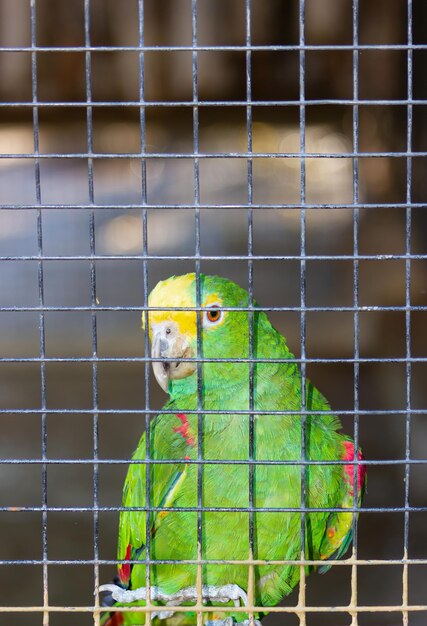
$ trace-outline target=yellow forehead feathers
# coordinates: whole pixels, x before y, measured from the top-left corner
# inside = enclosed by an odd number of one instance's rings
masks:
[[[181,333],[195,338],[197,334],[197,322],[196,311],[184,311],[178,309],[196,307],[195,296],[195,273],[190,273],[185,275],[176,277],[172,277],[164,281],[159,282],[149,295],[148,306],[158,309],[174,309],[172,310],[161,310],[149,311],[148,315],[149,323],[149,330],[151,336],[151,326],[158,323],[169,320],[173,320],[178,324]],[[222,301],[217,292],[206,296],[201,304],[205,307],[215,303],[221,305]],[[142,319],[142,327],[145,328],[145,316],[143,312]]]

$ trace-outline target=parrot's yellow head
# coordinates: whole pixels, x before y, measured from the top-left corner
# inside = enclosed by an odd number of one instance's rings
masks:
[[[181,333],[192,339],[197,339],[197,318],[195,310],[185,310],[196,308],[196,279],[194,273],[170,278],[157,284],[149,296],[148,306],[158,310],[149,311],[149,327],[150,339],[152,339],[153,326],[172,320],[178,323]],[[201,307],[214,310],[219,309],[224,304],[218,291],[212,293],[204,293],[201,302]],[[222,323],[225,319],[219,310],[217,323]],[[216,313],[210,313],[209,318],[215,317]],[[143,317],[143,329],[144,327],[144,315]]]
[[[146,320],[152,346],[153,370],[159,384],[166,391],[170,391],[170,382],[196,375],[197,364],[193,359],[197,356],[198,332],[197,316],[200,316],[200,326],[203,358],[238,358],[247,354],[248,316],[247,311],[225,311],[221,307],[247,307],[248,297],[247,292],[231,281],[215,276],[200,275],[200,299],[201,311],[196,312],[196,278],[194,272],[180,276],[174,276],[158,283],[151,293],[148,301],[149,311],[141,316],[144,329]],[[207,363],[204,367],[204,376],[216,375],[209,366],[218,366],[219,363]]]

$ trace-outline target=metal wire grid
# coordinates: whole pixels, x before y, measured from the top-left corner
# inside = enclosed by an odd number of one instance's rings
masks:
[[[20,511],[42,512],[42,559],[2,560],[1,565],[27,564],[43,566],[43,606],[0,607],[0,613],[38,612],[43,614],[43,625],[48,626],[50,612],[84,612],[93,614],[94,625],[99,624],[101,609],[98,592],[100,565],[122,563],[99,558],[99,512],[123,511],[121,506],[100,506],[99,501],[99,466],[134,463],[150,465],[177,462],[151,459],[150,440],[150,418],[153,414],[149,392],[149,366],[155,359],[148,357],[98,357],[97,311],[141,311],[147,322],[149,260],[194,260],[196,279],[196,307],[183,310],[202,311],[200,289],[201,262],[207,260],[246,261],[248,270],[250,358],[235,360],[249,363],[249,411],[204,410],[202,398],[202,371],[204,362],[221,362],[225,359],[204,359],[199,315],[198,320],[198,357],[190,360],[197,362],[198,392],[198,409],[186,413],[198,415],[198,458],[187,462],[198,466],[197,507],[167,507],[170,511],[197,511],[198,559],[183,562],[197,565],[197,625],[201,626],[205,610],[202,599],[202,564],[209,563],[247,564],[249,607],[239,609],[252,617],[260,608],[254,606],[254,566],[267,563],[254,557],[254,512],[301,512],[301,558],[295,561],[285,560],[269,561],[269,564],[296,564],[301,568],[298,604],[293,607],[268,607],[269,612],[292,613],[298,615],[301,626],[305,626],[307,613],[348,613],[357,626],[359,613],[386,611],[401,614],[404,626],[408,625],[410,612],[427,611],[427,605],[408,604],[408,565],[427,565],[427,560],[408,558],[410,513],[427,509],[410,505],[409,484],[411,466],[426,463],[425,459],[412,459],[410,447],[411,416],[425,412],[411,407],[411,367],[414,362],[427,362],[427,357],[413,357],[411,353],[411,311],[426,311],[427,307],[411,305],[411,260],[427,259],[427,255],[411,253],[411,209],[425,205],[412,202],[412,158],[427,156],[412,149],[413,105],[427,104],[424,100],[413,100],[413,50],[427,49],[427,45],[413,45],[412,0],[407,0],[408,45],[359,45],[359,0],[353,0],[353,45],[310,46],[305,43],[305,0],[299,0],[299,44],[292,46],[253,46],[251,38],[251,0],[245,0],[245,46],[199,46],[197,0],[192,0],[192,46],[146,46],[144,40],[144,0],[138,0],[139,46],[91,46],[90,0],[84,0],[85,47],[38,47],[36,38],[37,0],[31,0],[31,47],[0,47],[0,51],[31,52],[32,102],[1,102],[0,107],[32,107],[35,152],[24,154],[2,154],[1,158],[33,159],[37,205],[1,204],[0,209],[37,209],[38,255],[2,256],[0,261],[38,261],[39,304],[34,307],[16,306],[0,307],[1,312],[37,311],[39,315],[39,358],[2,358],[1,362],[31,362],[41,364],[41,407],[29,409],[1,409],[1,413],[41,415],[42,455],[40,459],[2,459],[0,463],[38,465],[42,467],[42,497],[40,506],[19,507]],[[351,566],[351,600],[348,606],[307,606],[305,595],[305,566],[325,564],[305,558],[305,514],[323,510],[306,506],[306,468],[315,464],[343,464],[339,461],[311,461],[306,458],[305,428],[307,411],[305,393],[306,368],[309,363],[353,363],[354,373],[354,411],[332,411],[336,415],[353,415],[354,421],[355,459],[359,448],[359,416],[400,414],[405,416],[405,458],[393,460],[366,460],[366,465],[403,465],[405,472],[405,502],[403,507],[362,507],[365,512],[388,511],[404,513],[403,559],[360,560],[357,551],[357,517],[353,516],[354,544],[351,558],[333,562],[333,566]],[[254,363],[268,360],[253,358],[253,260],[296,260],[300,262],[300,307],[261,307],[266,311],[297,311],[300,316],[301,359],[296,359],[302,374],[302,461],[260,461],[254,459]],[[253,101],[252,96],[252,54],[254,50],[293,50],[299,53],[299,98],[300,152],[252,153],[252,110],[254,106],[295,106],[295,101]],[[93,102],[91,53],[96,51],[136,51],[139,57],[139,102],[119,102],[121,107],[137,107],[140,113],[140,153],[95,153],[93,147],[93,108],[117,106],[116,102]],[[212,205],[200,203],[200,158],[240,158],[247,162],[247,204],[220,205],[247,211],[247,255],[210,256],[200,254],[201,212]],[[187,158],[194,162],[194,204],[162,206],[171,210],[195,210],[195,255],[166,256],[149,254],[147,209],[158,207],[147,202],[146,159],[165,159]],[[406,210],[406,251],[400,255],[360,255],[359,250],[359,210],[387,208],[389,203],[366,204],[359,200],[359,157],[406,157],[406,202],[392,205]],[[145,374],[145,409],[102,409],[102,413],[116,415],[134,413],[144,415],[147,434],[145,460],[99,459],[98,422],[98,363],[115,362],[143,362]],[[142,211],[143,255],[100,255],[95,250],[95,208],[106,208],[95,203],[93,167],[94,159],[130,158],[141,161],[141,204],[114,204],[115,208]],[[300,203],[267,205],[274,209],[289,208],[300,211],[300,255],[253,255],[253,212],[264,207],[253,202],[253,158],[285,158],[300,159]],[[74,413],[73,409],[48,409],[46,401],[46,364],[50,362],[87,362],[92,364],[92,409],[79,409],[79,413],[91,415],[93,422],[93,458],[53,459],[47,456],[47,414]],[[144,85],[145,53],[149,51],[183,51],[192,51],[193,98],[191,102],[151,102],[145,100]],[[359,52],[371,49],[405,50],[407,54],[407,100],[363,100],[359,98]],[[42,102],[38,100],[37,57],[46,51],[85,52],[86,98],[84,102]],[[246,101],[200,101],[198,91],[198,52],[220,50],[246,52]],[[305,52],[311,50],[351,50],[353,52],[353,99],[307,100],[305,93]],[[203,511],[240,511],[249,513],[249,553],[246,561],[203,560],[201,547],[203,535],[202,515]],[[354,338],[354,359],[308,358],[306,352],[306,314],[311,311],[347,311],[353,314]],[[405,105],[407,112],[407,148],[405,152],[359,152],[359,108],[361,104],[394,106]],[[246,106],[247,153],[199,153],[199,108],[204,106]],[[353,151],[345,153],[306,153],[306,105],[352,105]],[[87,119],[87,152],[77,154],[39,153],[39,108],[64,107],[85,107]],[[351,260],[353,262],[353,307],[309,307],[306,303],[306,262],[312,260]],[[406,368],[406,410],[361,410],[359,406],[359,364],[372,363],[404,363]],[[306,255],[306,209],[353,209],[353,254],[344,256]],[[43,250],[42,211],[56,208],[89,210],[90,255],[47,256]],[[353,158],[353,202],[348,205],[306,203],[306,158]],[[405,259],[405,306],[370,307],[359,305],[359,260]],[[249,415],[249,439],[248,459],[241,461],[204,460],[202,450],[203,414],[228,413]],[[93,559],[48,559],[47,514],[56,511],[92,512],[93,516]],[[143,307],[98,305],[95,261],[133,258],[141,261],[143,277]],[[47,357],[45,346],[45,314],[50,311],[90,311],[92,327],[92,356],[79,358]],[[158,153],[146,151],[146,107],[191,107],[193,115],[193,153]],[[404,358],[361,358],[359,314],[371,310],[405,312],[406,354]],[[85,260],[90,262],[91,306],[47,306],[44,297],[44,261]],[[43,204],[40,171],[40,159],[86,159],[89,204]],[[262,508],[254,506],[254,468],[258,465],[296,465],[301,466],[301,506],[294,508]],[[203,507],[202,474],[204,464],[248,465],[249,469],[249,507]],[[93,466],[93,507],[53,507],[48,505],[47,467],[56,464],[80,464]],[[93,606],[52,606],[49,601],[48,566],[71,564],[93,566],[95,597]],[[391,565],[403,565],[402,603],[394,606],[360,606],[357,596],[357,569],[359,565]],[[173,564],[173,560],[153,560],[150,556],[150,518],[147,514],[146,587],[150,588],[150,566],[154,563]],[[146,505],[125,510],[162,511],[165,507],[153,507],[150,501],[150,473],[146,471]],[[354,504],[350,511],[357,513],[357,480],[359,461],[345,461],[354,467]],[[151,625],[151,613],[155,608],[148,599],[146,606],[131,609],[146,612],[146,623]],[[149,352],[148,324],[145,324],[145,355]],[[295,411],[264,411],[272,415],[294,414]],[[187,611],[187,607],[177,606],[176,612]],[[226,612],[228,608],[219,606],[214,611]],[[13,510],[5,505],[0,511]],[[155,414],[168,413],[156,409]]]

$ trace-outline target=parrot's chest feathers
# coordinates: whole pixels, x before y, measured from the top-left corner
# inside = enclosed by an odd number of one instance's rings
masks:
[[[203,458],[207,460],[244,460],[248,458],[249,448],[250,418],[245,414],[213,414],[209,413],[202,416]],[[255,458],[261,460],[285,460],[299,458],[301,447],[300,430],[300,422],[292,416],[272,415],[254,415],[254,436],[253,445]],[[153,428],[155,436],[154,446],[156,458],[196,458],[198,451],[198,416],[194,414],[186,414],[181,412],[174,415],[164,415]]]

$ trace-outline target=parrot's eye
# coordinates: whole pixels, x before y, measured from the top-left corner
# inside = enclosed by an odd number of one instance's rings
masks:
[[[222,312],[217,305],[213,305],[210,309],[206,311],[205,316],[205,324],[207,325],[211,325],[216,324],[221,321],[223,313]]]

